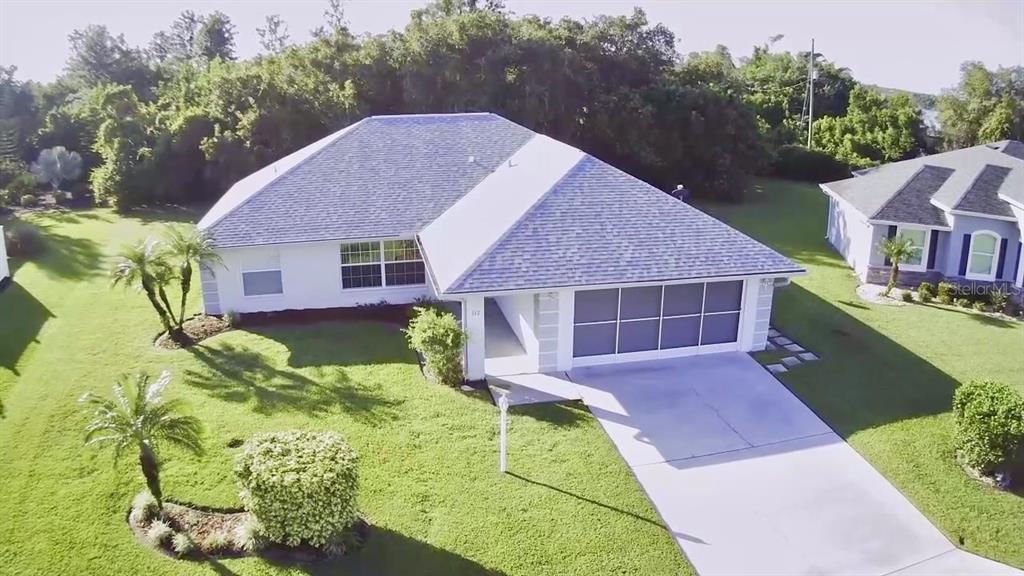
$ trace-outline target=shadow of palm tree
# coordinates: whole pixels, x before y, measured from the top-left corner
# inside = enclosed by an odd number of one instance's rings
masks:
[[[100,265],[103,255],[100,244],[90,238],[72,236],[58,232],[52,215],[48,214],[45,219],[38,219],[28,222],[12,218],[3,223],[6,232],[20,228],[33,228],[38,231],[42,245],[37,253],[29,256],[19,257],[11,256],[10,263],[12,277],[16,274],[17,270],[29,260],[47,275],[61,279],[84,280],[103,273]]]
[[[281,411],[296,411],[308,414],[321,414],[340,410],[359,420],[372,423],[395,418],[399,401],[384,397],[383,391],[369,384],[356,381],[340,366],[323,366],[312,370],[313,377],[292,370],[278,368],[259,352],[230,344],[214,346],[197,345],[187,350],[204,365],[203,369],[190,369],[185,371],[185,381],[190,385],[203,390],[220,400],[252,404],[254,412],[264,414]]]
[[[274,324],[243,328],[243,330],[280,343],[289,350],[288,366],[294,368],[387,364],[417,364],[415,353],[408,347],[398,326],[379,322],[363,321],[327,320],[305,323]]]

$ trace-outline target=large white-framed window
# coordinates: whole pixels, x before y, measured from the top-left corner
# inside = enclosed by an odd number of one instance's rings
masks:
[[[243,295],[247,297],[279,295],[283,293],[283,282],[280,263],[280,258],[278,250],[264,249],[244,256],[241,264],[242,287]]]
[[[912,247],[908,259],[900,264],[901,269],[922,271],[926,269],[928,260],[929,240],[929,232],[927,228],[901,225],[897,229],[897,234],[911,241]]]
[[[425,266],[415,239],[401,239],[399,240],[379,240],[345,243],[340,245],[342,289],[375,288],[393,286],[422,285],[426,283]]]
[[[966,275],[967,279],[988,280],[994,280],[999,258],[999,246],[1001,237],[997,233],[986,230],[979,230],[972,233],[969,248]]]

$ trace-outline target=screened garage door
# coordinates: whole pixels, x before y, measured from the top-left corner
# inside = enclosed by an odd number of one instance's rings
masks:
[[[577,358],[692,348],[702,346],[733,343],[737,342],[743,286],[743,281],[719,282],[579,291],[575,291],[573,356]]]

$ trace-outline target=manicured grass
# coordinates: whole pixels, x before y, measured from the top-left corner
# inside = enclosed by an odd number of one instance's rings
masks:
[[[856,295],[857,278],[824,239],[827,201],[815,185],[763,180],[743,205],[710,205],[703,208],[805,265],[810,273],[776,292],[773,322],[784,333],[820,356],[822,361],[794,368],[779,377],[910,499],[956,543],[973,552],[1024,568],[1024,497],[999,492],[968,479],[955,462],[951,445],[953,425],[950,409],[953,389],[972,379],[1000,380],[1024,392],[1024,323],[994,318],[970,311],[918,304],[896,308],[864,303]]]
[[[109,287],[104,273],[118,247],[156,231],[165,214],[125,219],[103,209],[67,215],[36,216],[49,240],[49,250],[36,262],[16,263],[16,283],[0,296],[0,394],[7,412],[0,425],[0,572],[15,574],[258,574],[279,573],[434,574],[693,574],[673,541],[596,421],[584,409],[559,405],[513,411],[510,432],[510,476],[497,473],[495,407],[480,394],[466,394],[424,382],[414,358],[396,328],[385,324],[328,322],[298,326],[269,326],[225,333],[191,350],[157,351],[149,343],[160,326],[142,295]],[[167,498],[215,507],[238,506],[230,441],[261,431],[297,428],[342,432],[362,456],[360,505],[375,527],[367,548],[342,562],[284,567],[253,558],[194,563],[172,560],[140,547],[123,520],[132,495],[145,485],[131,457],[113,466],[111,454],[82,447],[84,419],[75,400],[86,390],[108,394],[116,374],[145,369],[155,374],[165,367],[175,374],[169,395],[183,397],[206,426],[206,453],[202,458],[167,452],[163,481]]]

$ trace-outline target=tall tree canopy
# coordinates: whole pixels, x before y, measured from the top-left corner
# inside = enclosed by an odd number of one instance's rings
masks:
[[[989,71],[981,62],[965,62],[961,68],[961,77],[958,85],[940,95],[937,102],[944,143],[948,150],[1005,139],[1024,140],[1024,67],[1018,66]]]
[[[155,33],[150,43],[149,54],[158,62],[176,63],[184,61],[197,60],[209,61],[218,58],[226,60],[234,60],[235,36],[235,28],[228,17],[219,10],[207,15],[197,14],[189,9],[180,14],[168,30]]]
[[[846,115],[841,117],[824,117],[814,123],[815,142],[818,147],[851,166],[864,167],[903,159],[915,153],[923,141],[923,127],[920,112],[913,104],[908,94],[897,94],[886,97],[876,90],[860,86],[851,91],[849,108]]]

